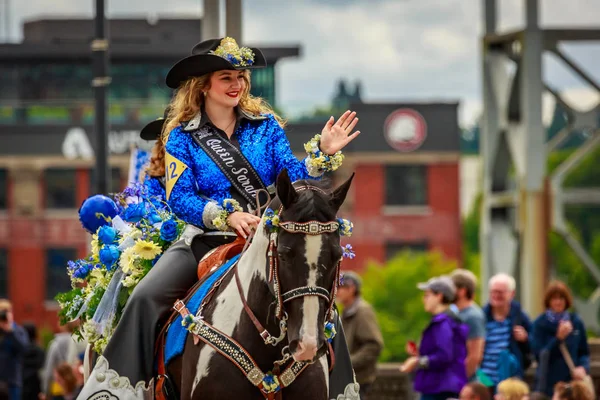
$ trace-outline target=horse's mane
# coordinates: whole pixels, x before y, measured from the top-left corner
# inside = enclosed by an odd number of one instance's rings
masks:
[[[335,219],[335,210],[330,206],[331,192],[331,187],[330,182],[323,182],[311,180],[301,180],[294,184],[295,187],[306,186],[311,186],[326,192],[325,196],[321,191],[315,190],[306,190],[298,192],[299,198],[293,208],[294,219],[298,222],[306,222],[310,220],[315,220],[325,222]]]

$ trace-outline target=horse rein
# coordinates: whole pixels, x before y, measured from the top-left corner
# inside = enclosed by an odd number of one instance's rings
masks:
[[[258,331],[265,344],[277,345],[285,338],[287,329],[287,314],[284,310],[284,303],[299,298],[309,296],[316,296],[325,299],[329,304],[326,319],[331,319],[337,291],[337,282],[339,278],[341,261],[337,263],[335,277],[331,291],[319,286],[305,286],[296,288],[282,294],[280,289],[279,278],[279,264],[276,252],[277,242],[277,233],[273,232],[270,235],[267,257],[269,261],[269,276],[268,281],[273,284],[276,301],[276,315],[280,323],[280,333],[279,337],[272,336],[268,331],[259,321],[247,303],[239,276],[237,263],[234,268],[234,273],[238,290],[244,309]],[[279,223],[279,228],[289,233],[297,233],[309,235],[320,235],[324,233],[330,233],[337,232],[340,224],[336,221],[323,222],[313,221],[302,223],[288,221]],[[260,204],[259,195],[260,191],[256,192],[256,208],[253,213],[260,217],[262,208],[266,207],[272,201],[267,191],[267,200],[264,206]],[[328,196],[325,191],[317,187],[309,185],[305,185],[295,189],[297,191],[312,190]],[[246,251],[256,231],[254,229],[248,238],[240,256]],[[283,211],[283,206],[279,207],[279,214]]]

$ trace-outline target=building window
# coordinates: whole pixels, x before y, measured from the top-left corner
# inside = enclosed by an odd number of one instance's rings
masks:
[[[252,70],[251,83],[251,95],[258,96],[264,98],[270,105],[276,106],[275,83],[275,71],[273,66],[269,66],[265,68],[257,69]]]
[[[8,298],[8,253],[6,249],[0,249],[0,298]]]
[[[45,170],[45,201],[47,209],[69,209],[76,208],[76,169],[68,169],[54,168]]]
[[[8,207],[8,173],[6,169],[0,169],[0,210],[5,209]]]
[[[110,173],[111,173],[110,180],[110,185],[109,192],[114,193],[119,192],[125,188],[120,187],[122,186],[121,177],[121,170],[116,167],[112,167]],[[96,178],[97,174],[95,169],[90,169],[90,194],[97,194],[96,185]]]
[[[391,206],[425,206],[428,204],[427,199],[427,166],[423,165],[388,165],[385,170],[386,178],[386,205]]]
[[[427,242],[393,242],[386,244],[386,260],[389,260],[396,256],[399,253],[403,251],[420,252],[428,252],[428,246]]]
[[[71,287],[70,279],[67,273],[67,261],[77,259],[77,250],[72,248],[55,248],[55,249],[46,249],[46,300],[53,300],[58,293],[69,291]]]

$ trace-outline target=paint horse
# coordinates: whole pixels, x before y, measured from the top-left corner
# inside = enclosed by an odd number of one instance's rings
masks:
[[[236,265],[223,276],[200,310],[201,316],[187,316],[192,323],[182,355],[174,359],[168,366],[168,374],[179,398],[204,400],[229,399],[328,399],[329,371],[327,352],[328,344],[324,331],[327,321],[332,315],[342,253],[336,214],[346,197],[352,178],[333,191],[327,191],[316,181],[299,181],[292,184],[285,170],[277,178],[277,195],[269,205],[278,217],[278,222],[264,215],[249,246],[239,259]],[[186,316],[183,302],[175,308]]]

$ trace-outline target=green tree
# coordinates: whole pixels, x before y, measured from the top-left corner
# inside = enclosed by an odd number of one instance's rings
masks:
[[[446,260],[438,253],[422,253],[405,251],[400,253],[386,264],[370,263],[363,275],[363,296],[375,309],[385,343],[384,349],[379,360],[385,362],[403,361],[406,357],[405,346],[408,340],[418,341],[431,316],[424,312],[421,293],[417,288],[417,283],[426,281],[430,278],[451,272],[456,266],[455,262]]]
[[[555,232],[551,232],[549,235],[548,250],[551,262],[555,268],[558,278],[566,283],[578,297],[588,298],[596,288],[597,284],[584,265],[561,236]],[[580,239],[576,229],[570,226],[570,230],[577,239]]]

